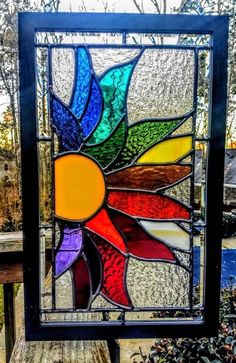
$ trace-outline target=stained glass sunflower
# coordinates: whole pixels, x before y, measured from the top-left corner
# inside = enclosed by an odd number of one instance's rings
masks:
[[[179,201],[162,192],[189,177],[191,173],[191,164],[181,162],[192,151],[192,136],[189,134],[173,136],[173,132],[186,121],[189,115],[177,118],[141,120],[129,125],[127,119],[126,101],[132,73],[143,52],[129,62],[117,65],[107,70],[99,77],[95,74],[89,52],[85,47],[78,47],[75,52],[76,62],[75,81],[70,102],[67,106],[53,92],[51,96],[51,110],[54,131],[59,140],[59,151],[54,161],[55,203],[55,216],[60,228],[60,238],[55,257],[55,273],[56,279],[71,268],[74,287],[74,304],[76,309],[88,309],[98,294],[102,295],[105,299],[116,306],[128,309],[133,307],[126,284],[126,272],[130,257],[146,261],[159,261],[181,265],[174,250],[189,250],[189,236],[180,222],[189,221],[191,216],[190,208]]]

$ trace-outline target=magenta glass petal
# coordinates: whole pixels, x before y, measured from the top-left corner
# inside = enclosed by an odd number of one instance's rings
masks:
[[[86,262],[83,257],[80,257],[73,265],[72,269],[73,273],[74,289],[74,304],[76,309],[85,309],[89,307],[90,298],[91,294],[91,282],[89,268]]]
[[[146,233],[146,231],[138,224],[136,220],[128,216],[118,212],[114,211],[110,211],[110,214],[115,224],[123,234],[126,240],[128,247],[129,253],[135,257],[148,260],[164,260],[174,262],[176,261],[174,254],[171,251],[165,244]]]

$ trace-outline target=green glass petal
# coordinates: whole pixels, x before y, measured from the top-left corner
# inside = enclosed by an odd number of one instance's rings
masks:
[[[124,142],[126,130],[126,124],[125,120],[122,120],[108,140],[105,141],[96,146],[90,146],[92,147],[86,146],[81,149],[85,153],[89,155],[99,162],[102,167],[104,168],[110,164],[114,159],[117,155],[122,147]]]
[[[145,121],[131,126],[128,130],[128,135],[124,147],[117,160],[112,168],[113,170],[131,164],[136,157],[149,147],[162,139],[174,129],[181,121],[181,118],[176,120],[168,121]]]
[[[127,89],[129,82],[135,63],[133,62],[128,64],[118,67],[112,69],[105,73],[105,75],[101,78],[100,82],[100,86],[102,90],[104,102],[104,108],[103,112],[102,117],[98,126],[87,142],[87,145],[97,144],[109,137],[109,136],[117,125],[121,118],[124,113],[126,105],[126,97]]]

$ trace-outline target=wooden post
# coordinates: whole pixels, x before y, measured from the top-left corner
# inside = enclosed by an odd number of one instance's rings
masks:
[[[4,296],[4,308],[5,330],[5,335],[6,357],[6,363],[10,362],[11,353],[12,353],[15,341],[15,327],[14,306],[14,284],[12,283],[5,283],[7,284],[3,284]]]
[[[117,340],[113,339],[108,339],[107,342],[110,358],[111,359],[111,363],[120,363],[120,346]]]

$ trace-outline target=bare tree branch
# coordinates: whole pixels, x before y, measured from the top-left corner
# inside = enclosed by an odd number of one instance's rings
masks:
[[[159,14],[161,13],[160,8],[160,7],[157,0],[151,0],[151,1],[155,7],[157,11],[158,15]]]
[[[133,0],[133,2],[136,7],[140,13],[144,13],[144,11],[143,7],[141,8],[142,7],[138,4],[137,0]]]

